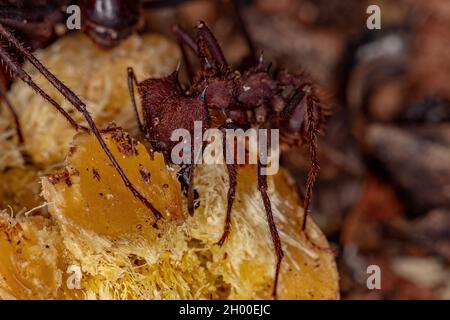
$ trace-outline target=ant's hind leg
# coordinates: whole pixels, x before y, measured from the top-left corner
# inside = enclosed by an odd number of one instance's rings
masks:
[[[203,46],[207,49],[212,59],[214,59],[218,66],[222,71],[226,70],[229,66],[229,65],[215,37],[210,30],[202,20],[197,25],[198,35],[198,39],[200,46],[199,50],[201,50]]]
[[[108,147],[94,121],[87,110],[86,106],[73,91],[66,86],[58,79],[36,58],[7,30],[0,23],[0,34],[4,40],[8,41],[11,46],[17,50],[65,97],[85,118],[92,132],[97,139],[101,147],[104,151],[121,178],[126,187],[141,203],[151,210],[156,219],[162,218],[162,214],[137,190],[127,177]],[[37,85],[33,82],[31,78],[22,68],[19,64],[15,62],[4,48],[0,46],[0,57],[8,66],[13,73],[27,83],[45,99],[55,106],[73,125],[76,129],[81,129],[67,113],[47,94]]]

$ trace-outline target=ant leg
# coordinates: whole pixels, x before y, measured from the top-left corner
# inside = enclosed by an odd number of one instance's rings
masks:
[[[306,81],[297,88],[285,107],[280,113],[280,117],[282,120],[286,120],[290,119],[292,121],[294,113],[301,103],[303,103],[305,110],[305,114],[301,114],[301,118],[297,119],[295,124],[299,129],[303,124],[306,125],[306,136],[304,140],[308,142],[310,155],[311,165],[308,175],[306,186],[306,190],[303,205],[304,213],[301,225],[301,230],[306,231],[307,218],[309,213],[310,200],[312,195],[312,190],[319,170],[319,166],[317,157],[316,140],[318,131],[314,122],[314,108],[317,107],[318,102],[316,98],[303,90],[310,83]]]
[[[183,193],[187,196],[188,201],[187,206],[188,204],[188,209],[189,215],[193,216],[195,207],[194,202],[198,197],[198,192],[197,194],[194,188],[194,173],[195,167],[194,169],[195,164],[184,164],[180,170],[177,174],[179,182],[180,182]]]
[[[178,44],[179,45],[186,68],[188,77],[191,82],[193,81],[194,75],[193,69],[186,51],[185,45],[189,47],[194,53],[198,55],[198,49],[197,45],[190,35],[179,25],[175,24],[172,28],[172,32],[176,35]]]
[[[277,289],[280,270],[282,260],[284,255],[279,234],[274,220],[271,205],[270,199],[267,193],[268,186],[267,185],[267,176],[261,174],[261,169],[263,166],[258,158],[258,188],[262,197],[269,226],[270,231],[274,245],[275,249],[276,257],[276,267],[274,285],[272,295],[275,299],[277,295]]]
[[[128,70],[128,85],[132,106],[134,110],[140,130],[144,135],[147,135],[147,131],[140,118],[136,102],[134,91],[134,85],[138,86],[138,82],[132,67],[128,67],[127,72]]]
[[[223,234],[217,244],[220,246],[222,246],[229,235],[231,228],[231,215],[232,207],[234,202],[237,184],[237,169],[235,163],[231,164],[227,164],[228,175],[229,179],[229,186],[227,196],[227,209]],[[229,153],[227,151],[227,141],[226,136],[224,133],[225,127],[223,127],[219,130],[221,130],[223,134],[223,155],[225,162],[228,157]]]
[[[184,44],[190,48],[195,54],[199,54],[199,50],[196,42],[187,32],[187,31],[178,24],[174,24],[172,28],[172,32],[179,38],[180,42]]]
[[[189,167],[189,179],[187,193],[187,198],[188,212],[190,216],[193,216],[195,207],[194,206],[194,200],[195,196],[194,191],[194,179],[195,167],[195,163],[192,163]]]
[[[99,142],[101,146],[126,186],[138,200],[142,202],[145,206],[151,210],[157,220],[162,218],[162,214],[138,191],[130,181],[107,146],[103,138],[94,121],[87,110],[85,103],[80,100],[78,96],[58,79],[35,58],[15,37],[0,24],[0,35],[6,40],[28,60],[32,63],[41,74],[81,113],[82,113],[89,125],[92,132]],[[16,63],[11,58],[0,46],[0,57],[11,69],[17,75],[34,89],[42,96],[56,106],[59,105],[32,81],[30,76]]]
[[[334,250],[330,247],[324,247],[317,244],[310,238],[308,233],[306,229],[307,225],[307,220],[309,213],[310,202],[312,195],[312,191],[320,168],[317,157],[317,135],[318,131],[315,125],[314,120],[314,108],[318,102],[310,94],[306,94],[305,98],[306,100],[307,138],[308,143],[309,147],[311,166],[308,175],[306,184],[306,188],[303,207],[304,207],[304,213],[302,222],[301,229],[306,239],[313,247],[323,251],[326,251],[334,254]]]
[[[46,100],[56,108],[66,119],[72,127],[76,130],[88,130],[85,127],[78,125],[72,117],[52,98],[47,94],[32,80],[30,75],[24,71],[20,65],[15,61],[11,57],[9,53],[0,45],[0,59],[6,64],[13,74],[20,78],[20,79],[26,83],[34,90],[38,93]]]
[[[13,117],[15,123],[16,131],[19,143],[20,144],[22,145],[24,143],[24,139],[18,115],[7,96],[6,92],[3,87],[4,86],[0,86],[0,97],[4,102],[7,107],[11,113]]]
[[[298,89],[296,89],[290,100],[288,102],[284,109],[280,112],[280,117],[282,120],[286,120],[290,118],[299,104],[305,96],[302,90]]]
[[[223,234],[217,244],[220,246],[222,246],[228,237],[231,230],[231,212],[235,197],[237,182],[237,172],[235,164],[227,164],[228,175],[229,179],[229,186],[227,196],[227,210]]]
[[[225,58],[223,53],[216,39],[210,30],[202,20],[197,26],[199,36],[198,40],[200,42],[197,44],[195,40],[180,26],[176,24],[173,27],[173,31],[176,35],[178,39],[179,43],[185,44],[187,46],[201,59],[201,63],[204,64],[206,59],[204,50],[207,50],[213,60],[215,60],[221,70],[228,68],[228,63]],[[184,50],[182,47],[182,53],[184,57],[185,55]]]
[[[306,224],[309,213],[310,200],[312,195],[312,190],[315,183],[316,178],[320,168],[317,157],[317,149],[316,145],[317,141],[317,133],[313,123],[313,118],[312,107],[308,101],[310,96],[307,96],[306,106],[307,118],[307,131],[308,137],[311,166],[308,174],[304,202],[304,213],[301,230],[304,231],[306,230]]]
[[[197,25],[198,34],[198,38],[201,45],[199,46],[205,46],[209,52],[211,58],[215,60],[221,70],[226,70],[229,66],[227,61],[216,39],[210,30],[202,20]]]
[[[314,114],[313,110],[317,103],[311,95],[306,94],[304,98],[305,100],[306,116],[305,114],[306,126],[306,139],[309,145],[310,158],[311,164],[307,179],[305,195],[304,200],[304,214],[302,223],[301,228],[302,232],[306,230],[307,220],[309,213],[310,200],[312,195],[312,190],[318,173],[320,168],[317,157],[317,150],[316,146],[317,142],[317,130],[314,121]]]

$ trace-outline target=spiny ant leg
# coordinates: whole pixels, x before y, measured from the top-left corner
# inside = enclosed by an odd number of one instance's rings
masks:
[[[280,115],[281,120],[290,120],[290,125],[299,130],[304,126],[304,131],[302,137],[305,142],[308,143],[310,156],[311,165],[307,178],[305,196],[303,202],[304,214],[301,223],[301,230],[308,242],[314,247],[320,250],[327,251],[333,251],[327,247],[322,247],[313,242],[310,238],[306,229],[311,197],[313,188],[319,169],[319,165],[317,157],[317,135],[319,131],[320,123],[320,113],[315,117],[315,110],[320,109],[319,102],[315,95],[309,79],[302,79],[301,83],[296,83],[297,87],[291,97],[286,106]],[[296,114],[297,108],[302,106],[305,108],[303,114]],[[293,85],[289,81],[285,84]]]
[[[235,164],[227,164],[227,168],[229,180],[229,184],[227,196],[227,210],[226,214],[223,234],[218,242],[218,246],[222,246],[229,235],[231,228],[231,214],[233,203],[234,203],[237,184],[237,168]],[[223,134],[223,152],[224,162],[231,156],[235,156],[231,153],[234,151],[227,152],[228,148],[227,147],[227,141],[225,133],[225,127],[223,127],[219,130],[221,130]]]
[[[271,205],[270,199],[267,193],[268,188],[267,181],[267,176],[261,174],[261,169],[263,166],[258,159],[258,188],[262,197],[269,226],[270,231],[275,249],[276,257],[276,267],[274,283],[272,295],[276,299],[277,293],[278,282],[281,264],[284,255],[279,234],[274,220]]]
[[[209,52],[211,58],[215,60],[219,67],[222,71],[226,70],[229,66],[227,61],[216,39],[210,30],[202,20],[197,25],[198,35],[200,44],[202,42]],[[199,47],[199,52],[201,49]]]
[[[315,136],[310,135],[309,139],[314,138],[309,143],[309,147],[311,166],[308,175],[306,184],[306,188],[304,200],[304,215],[301,228],[303,232],[306,228],[307,220],[309,213],[310,201],[312,194],[312,190],[315,183],[316,178],[319,171],[319,166],[317,158],[317,154]]]
[[[107,146],[94,121],[87,110],[86,106],[73,91],[72,91],[59,80],[34,57],[13,35],[0,24],[0,34],[5,39],[16,49],[23,55],[25,59],[29,60],[44,77],[83,115],[90,127],[92,132],[99,142],[102,148],[115,168],[125,185],[132,193],[136,198],[152,211],[156,219],[162,218],[162,214],[138,191],[130,181]],[[53,104],[51,98],[31,80],[31,78],[19,65],[12,63],[12,59],[10,57],[4,50],[0,50],[0,58],[12,68],[12,71],[20,77],[46,99]]]
[[[263,168],[267,168],[267,165],[261,162],[261,158],[262,154],[258,154],[258,165],[257,170],[258,188],[262,197],[265,210],[269,227],[273,242],[275,250],[276,258],[276,268],[275,273],[274,284],[272,294],[273,298],[277,298],[277,292],[278,282],[281,265],[282,260],[284,255],[283,251],[280,237],[274,220],[271,203],[270,199],[267,193],[268,187],[267,180],[267,176],[262,173]],[[266,143],[269,143],[268,139]]]
[[[15,123],[16,131],[18,139],[19,144],[23,144],[24,143],[24,139],[18,115],[7,96],[6,92],[3,87],[3,86],[0,85],[0,97],[4,102],[7,107],[11,113],[13,117]]]
[[[136,102],[134,91],[134,85],[138,85],[138,83],[137,79],[133,70],[134,69],[130,67],[129,66],[127,70],[128,72],[128,87],[132,103],[132,106],[134,110],[136,116],[140,131],[145,135],[147,135],[147,131],[140,118]]]
[[[317,135],[318,131],[315,125],[314,120],[314,104],[316,103],[313,98],[307,93],[305,97],[306,101],[307,129],[307,139],[309,146],[310,157],[311,165],[308,175],[306,184],[306,188],[303,207],[304,207],[304,213],[302,222],[301,229],[307,241],[314,247],[320,250],[329,252],[334,253],[333,249],[329,247],[324,247],[317,244],[310,238],[308,233],[306,229],[307,225],[307,220],[309,213],[310,201],[312,194],[313,187],[315,183],[320,167],[319,166],[317,155]]]
[[[319,170],[319,166],[317,156],[317,151],[316,147],[317,139],[317,130],[315,126],[314,119],[313,109],[315,101],[313,99],[308,93],[304,98],[306,99],[306,111],[306,128],[307,140],[309,147],[311,166],[308,175],[304,200],[304,214],[301,229],[302,231],[306,231],[307,219],[309,212],[310,201],[312,194],[312,190]]]

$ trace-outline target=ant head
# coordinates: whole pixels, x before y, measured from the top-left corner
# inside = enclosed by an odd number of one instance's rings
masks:
[[[241,85],[238,87],[237,92],[238,90],[237,98],[239,102],[252,108],[255,108],[260,106],[271,100],[273,96],[273,92],[276,88],[276,83],[270,76],[267,71],[260,71],[257,67],[244,74],[242,77]]]
[[[82,21],[84,30],[94,42],[106,48],[115,46],[130,35],[137,27],[140,21],[140,5],[139,1],[111,0],[82,0]]]

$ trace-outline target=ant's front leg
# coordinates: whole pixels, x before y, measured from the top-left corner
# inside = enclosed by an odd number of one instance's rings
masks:
[[[216,39],[210,30],[203,21],[200,21],[197,26],[197,42],[179,25],[174,25],[173,30],[174,34],[176,35],[181,48],[184,59],[192,79],[193,72],[184,49],[184,45],[190,48],[200,60],[203,72],[206,73],[206,70],[212,67],[217,71],[224,74],[229,70],[229,65]]]
[[[267,193],[268,188],[267,181],[267,176],[261,174],[261,171],[264,166],[258,156],[258,173],[257,171],[258,179],[258,188],[262,197],[264,205],[268,223],[274,246],[276,255],[276,268],[272,295],[275,299],[277,295],[277,289],[280,270],[282,260],[284,255],[283,251],[280,237],[274,220],[270,199]]]
[[[209,62],[215,62],[221,73],[226,73],[229,67],[229,65],[224,55],[222,50],[219,45],[217,40],[211,31],[202,20],[197,24],[198,40],[199,54],[202,59],[203,60],[207,59],[206,54],[209,53],[209,57],[213,60]],[[204,61],[201,62],[204,63]]]

